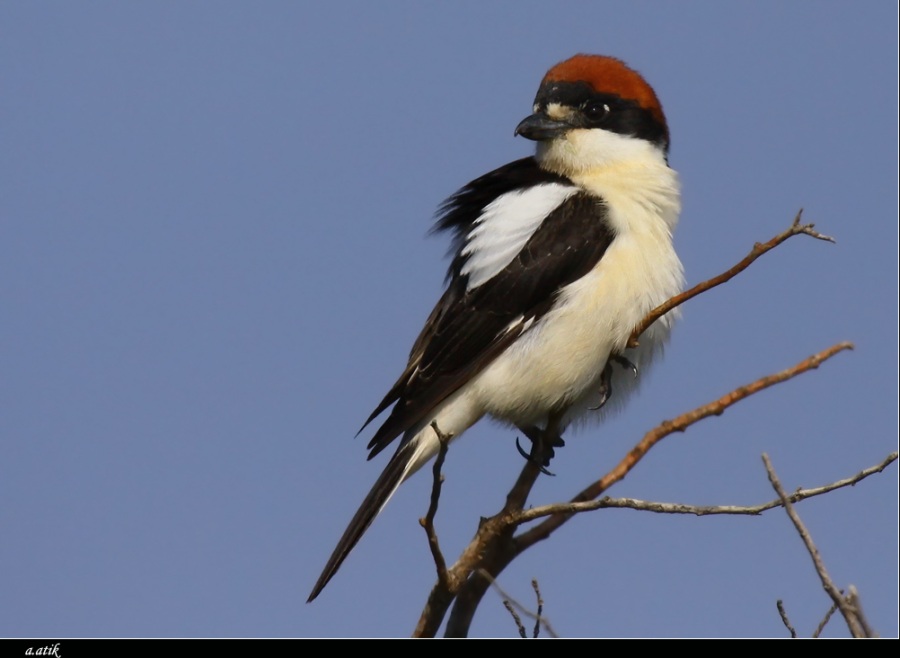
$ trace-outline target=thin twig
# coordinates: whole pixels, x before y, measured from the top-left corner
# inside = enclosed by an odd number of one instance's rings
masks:
[[[786,612],[784,608],[782,600],[776,600],[776,605],[780,616],[783,623],[788,630],[792,639],[798,638],[796,631],[792,625],[789,620]]]
[[[558,634],[556,633],[548,619],[539,614],[530,611],[513,597],[503,590],[493,577],[483,569],[479,569],[477,573],[490,583],[490,586],[496,590],[503,600],[507,601],[526,616],[534,620],[545,628],[550,636],[554,638],[559,638]]]
[[[809,553],[825,590],[839,609],[844,617],[852,636],[856,638],[867,637],[866,633],[859,621],[855,607],[843,596],[830,577],[810,534],[794,509],[778,478],[775,473],[767,454],[763,453],[762,457],[769,480],[773,488],[781,499],[786,512],[797,530]]]
[[[759,515],[771,509],[782,507],[781,498],[752,506],[721,505],[711,506],[698,506],[685,504],[648,501],[630,498],[617,498],[605,497],[600,499],[576,503],[563,503],[547,505],[531,508],[521,515],[527,520],[534,519],[558,513],[579,513],[604,508],[619,508],[668,514],[689,514],[698,516],[713,515]],[[823,486],[806,489],[799,489],[787,496],[790,502],[794,503],[842,488],[854,485],[865,478],[882,471],[889,465],[898,459],[898,452],[893,452],[877,465],[865,469],[853,476]]]
[[[838,608],[836,604],[832,604],[828,611],[821,622],[819,624],[811,637],[814,639],[818,638],[831,618],[834,613]]]
[[[543,601],[539,586],[537,579],[532,579],[531,584],[536,596],[537,608],[537,618],[533,630],[533,638],[536,639],[539,637],[541,625],[540,621],[542,617],[543,609]]]
[[[773,249],[794,235],[805,234],[817,239],[834,243],[833,237],[823,235],[814,230],[814,223],[800,225],[802,213],[802,208],[797,214],[790,228],[764,243],[756,243],[748,255],[733,267],[719,275],[707,280],[680,294],[673,297],[649,313],[633,331],[628,343],[628,347],[636,347],[640,336],[651,324],[668,312],[692,298],[708,290],[726,282],[744,270],[757,259],[764,254]]]
[[[522,639],[527,639],[526,629],[522,623],[521,619],[517,613],[509,600],[503,600],[503,604],[504,606],[513,618],[516,624],[517,628],[519,634]]]
[[[434,526],[434,520],[437,512],[443,480],[442,467],[445,460],[452,435],[446,435],[442,432],[435,421],[430,424],[438,439],[440,446],[432,471],[433,475],[433,483],[429,507],[425,517],[419,520],[420,524],[425,529],[429,545],[436,568],[439,583],[445,586],[449,584],[449,575],[444,557],[440,549],[437,535]]]

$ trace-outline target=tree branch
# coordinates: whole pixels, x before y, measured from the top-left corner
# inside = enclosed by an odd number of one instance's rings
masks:
[[[789,632],[792,639],[797,638],[797,634],[788,617],[785,609],[784,608],[782,600],[778,599],[776,602],[777,609],[783,623]]]
[[[615,483],[621,481],[658,442],[675,432],[683,432],[690,426],[709,416],[720,415],[729,407],[751,395],[813,369],[839,352],[854,348],[850,342],[842,342],[809,357],[791,368],[761,378],[749,384],[738,388],[716,400],[679,416],[672,420],[664,422],[646,434],[642,440],[623,458],[617,466],[599,480],[591,484],[572,499],[569,504],[594,500]],[[541,523],[518,537],[519,552],[546,538],[573,515],[572,511],[554,513]],[[522,522],[531,518],[531,510],[520,512],[515,521]]]
[[[690,514],[698,516],[726,514],[733,515],[759,515],[766,511],[783,506],[780,498],[752,506],[719,505],[713,506],[698,506],[685,504],[648,501],[630,498],[605,498],[578,503],[561,503],[530,508],[522,513],[521,517],[526,521],[543,517],[558,513],[579,513],[604,508],[621,508],[669,514]],[[886,467],[898,459],[898,452],[892,452],[881,463],[863,470],[851,477],[818,487],[798,490],[788,495],[790,502],[794,503],[838,489],[853,485],[874,474],[882,472]]]
[[[800,225],[802,213],[802,208],[797,214],[790,228],[764,243],[756,243],[748,255],[733,267],[719,275],[705,281],[682,293],[673,297],[649,313],[633,331],[628,343],[628,347],[636,347],[640,336],[651,324],[668,312],[704,292],[726,282],[744,270],[758,258],[795,235],[805,234],[817,239],[834,243],[833,237],[823,235],[814,230],[814,223]]]
[[[440,448],[433,469],[433,482],[429,508],[425,518],[420,520],[420,524],[425,528],[438,576],[437,584],[432,588],[413,634],[414,637],[433,637],[453,600],[458,587],[456,572],[447,569],[445,560],[439,547],[433,523],[437,510],[443,479],[441,471],[449,445],[450,436],[442,434],[435,421],[432,426],[440,442]]]
[[[817,639],[820,635],[831,618],[833,614],[838,610],[837,605],[833,604],[832,605],[817,627],[812,636],[813,639]]]
[[[555,638],[559,637],[547,618],[542,616],[542,601],[536,580],[532,580],[532,586],[535,591],[538,598],[538,609],[537,613],[531,611],[502,589],[495,579],[491,577],[488,573],[482,571],[480,575],[487,580],[492,588],[494,588],[504,601],[520,611],[525,615],[536,622],[534,630],[534,637],[538,637],[539,629],[542,625],[551,637]],[[524,629],[521,625],[521,622],[512,610],[510,611],[516,619],[521,630],[520,633],[525,638]]]
[[[489,585],[489,578],[494,579],[519,554],[535,543],[547,537],[578,510],[556,510],[541,523],[518,536],[513,535],[519,525],[535,518],[522,511],[541,469],[534,458],[525,464],[501,511],[492,517],[482,520],[475,536],[452,567],[447,570],[447,578],[440,578],[430,592],[414,634],[418,637],[434,637],[450,605],[456,599],[446,632],[447,636],[463,636],[467,634],[475,610]],[[840,343],[808,359],[789,370],[766,377],[736,390],[717,401],[664,423],[646,435],[619,464],[615,469],[580,493],[569,504],[578,504],[594,500],[607,489],[627,475],[652,446],[671,433],[684,430],[692,424],[710,415],[719,415],[729,406],[761,390],[813,368],[839,351],[852,348],[851,343]],[[800,225],[801,211],[796,216],[790,228],[765,243],[755,245],[749,255],[731,269],[673,298],[650,313],[632,333],[628,346],[633,346],[642,332],[665,313],[707,290],[727,281],[745,269],[759,257],[793,236],[802,233],[827,242],[834,240],[815,231],[812,224]],[[553,423],[549,423],[540,443],[547,447],[557,438],[549,431]],[[533,446],[532,454],[543,454]]]
[[[537,613],[535,619],[535,625],[533,631],[533,638],[535,639],[539,637],[540,630],[543,617],[543,600],[537,579],[536,578],[531,580],[532,587],[535,593],[537,605]],[[551,633],[553,637],[558,637],[547,622],[547,630]]]
[[[721,414],[729,407],[749,396],[815,368],[839,352],[853,348],[851,343],[840,343],[805,359],[791,368],[761,378],[747,385],[738,388],[716,400],[661,424],[649,432],[610,472],[586,488],[560,509],[546,516],[548,508],[544,508],[545,520],[518,535],[513,534],[516,527],[540,516],[532,510],[510,509],[507,504],[498,514],[483,520],[474,538],[449,570],[448,584],[436,583],[429,595],[429,599],[416,630],[415,636],[432,636],[437,632],[447,608],[457,596],[446,632],[447,636],[458,637],[466,634],[477,606],[489,585],[488,576],[494,580],[512,560],[535,543],[547,538],[578,511],[577,505],[594,500],[610,487],[625,477],[653,446],[672,433],[685,431],[689,426],[709,416]],[[526,470],[539,471],[539,466],[533,461],[526,463],[517,483],[521,482]],[[862,478],[858,475],[847,479],[846,487]],[[883,465],[873,467],[876,471],[894,460],[890,456]],[[812,495],[825,492],[819,488]]]
[[[863,630],[866,638],[873,638],[877,637],[877,633],[872,629],[863,613],[861,602],[859,598],[858,592],[855,586],[851,584],[848,588],[849,591],[846,599],[852,608],[856,613],[856,618]]]
[[[460,584],[445,632],[445,637],[466,637],[475,612],[489,585],[508,563],[507,556],[514,554],[516,550],[514,535],[517,524],[512,521],[525,505],[531,490],[541,472],[546,472],[542,465],[548,462],[558,435],[559,422],[563,413],[550,414],[546,429],[526,432],[532,442],[532,449],[524,467],[508,495],[503,509],[494,517],[480,527],[475,539],[471,542],[469,547],[481,547],[481,550],[468,554],[467,559],[461,558],[454,567],[454,572],[460,574]],[[482,545],[478,537],[491,537]]]
[[[870,637],[866,631],[858,616],[858,605],[852,603],[849,597],[845,598],[830,577],[818,551],[809,533],[793,506],[775,473],[767,454],[763,453],[762,457],[769,480],[782,502],[786,512],[796,528],[810,555],[824,588],[843,616],[853,637],[857,638]]]
[[[429,508],[425,517],[419,520],[420,524],[425,530],[430,548],[435,564],[439,581],[446,586],[449,578],[445,560],[440,549],[437,535],[434,526],[434,521],[437,511],[444,477],[442,473],[442,468],[449,446],[449,442],[452,437],[441,432],[435,420],[431,425],[438,439],[440,446],[432,471],[433,475],[433,482]]]
[[[512,617],[517,627],[518,633],[519,631],[520,638],[525,639],[527,638],[526,631],[522,623],[521,619],[515,610],[512,604],[509,600],[504,600],[503,604]]]

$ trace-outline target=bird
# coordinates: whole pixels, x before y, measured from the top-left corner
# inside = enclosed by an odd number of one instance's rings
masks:
[[[604,55],[578,54],[551,67],[541,80],[530,114],[517,125],[513,133],[536,143],[534,154],[500,167],[464,185],[439,208],[435,230],[452,236],[446,287],[413,345],[405,369],[363,425],[363,430],[390,407],[390,412],[368,443],[370,460],[399,438],[397,448],[345,530],[310,594],[309,603],[317,597],[401,484],[440,452],[441,440],[455,440],[479,420],[488,416],[533,437],[536,430],[553,431],[558,438],[573,423],[602,417],[631,395],[650,362],[660,354],[678,314],[676,309],[659,318],[643,333],[637,347],[628,347],[629,336],[646,314],[684,289],[683,268],[672,242],[680,211],[680,187],[677,173],[668,165],[669,130],[659,98],[643,76],[619,59]]]

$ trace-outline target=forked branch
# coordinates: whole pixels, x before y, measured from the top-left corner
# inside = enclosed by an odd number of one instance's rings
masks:
[[[864,619],[855,589],[851,588],[851,595],[845,597],[830,577],[818,549],[812,539],[811,535],[800,518],[779,480],[768,456],[764,453],[762,457],[770,483],[780,498],[785,510],[798,532],[812,559],[816,571],[824,588],[845,620],[851,633],[854,638],[861,638],[874,637],[874,633]]]

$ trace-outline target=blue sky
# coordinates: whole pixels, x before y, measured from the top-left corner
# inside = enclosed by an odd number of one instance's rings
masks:
[[[0,300],[0,565],[0,636],[405,636],[411,632],[435,575],[421,527],[430,481],[421,475],[406,483],[317,602],[303,603],[341,531],[385,462],[365,460],[367,436],[352,437],[402,369],[412,341],[441,290],[447,243],[427,234],[438,203],[469,179],[530,152],[533,144],[513,136],[547,67],[579,51],[617,55],[645,74],[663,101],[672,134],[671,163],[682,175],[684,208],[675,241],[691,284],[716,274],[789,225],[798,209],[837,245],[796,236],[731,283],[687,304],[667,354],[623,413],[601,426],[573,434],[533,493],[534,504],[564,500],[604,473],[654,425],[843,340],[858,348],[663,442],[611,495],[696,504],[753,504],[773,498],[759,455],[767,451],[787,488],[826,484],[877,463],[898,446],[897,8],[888,2],[506,2],[394,3],[91,2],[5,2],[0,5]],[[809,635],[830,606],[797,535],[781,510],[759,517],[668,517],[625,510],[605,510],[578,518],[501,574],[503,589],[528,602],[532,577],[540,581],[548,617],[562,636],[785,636],[774,602],[781,598],[800,633]],[[897,465],[857,486],[797,506],[838,586],[857,585],[871,624],[884,636],[898,635]],[[485,421],[451,448],[437,528],[448,558],[460,552],[482,517],[496,512],[521,465],[513,432]],[[471,634],[510,637],[516,629],[495,595],[485,597]],[[846,626],[834,619],[825,635],[846,636]]]

